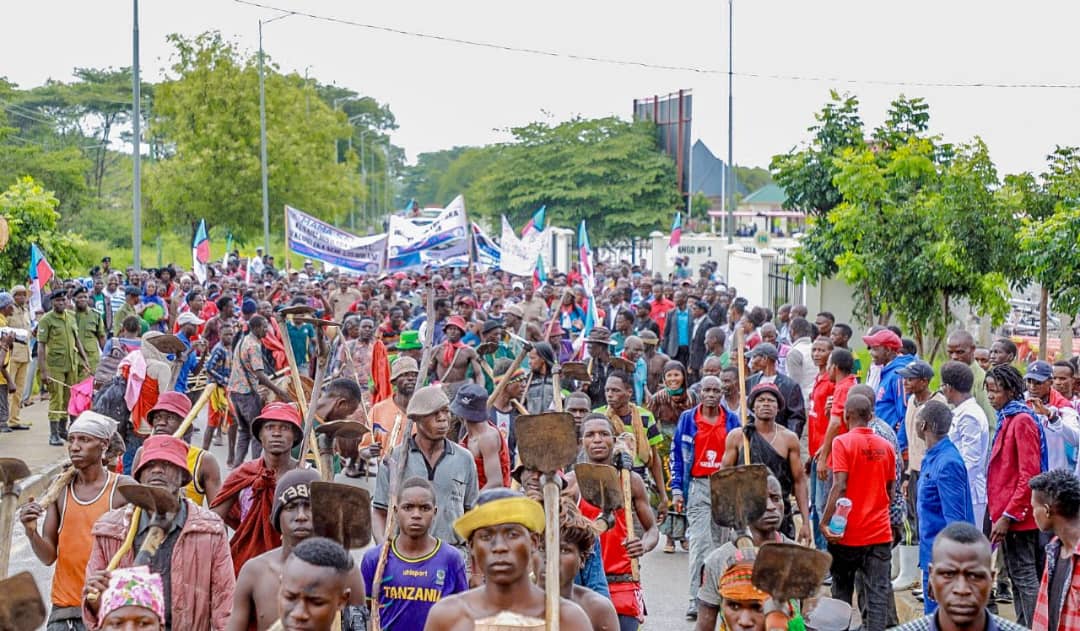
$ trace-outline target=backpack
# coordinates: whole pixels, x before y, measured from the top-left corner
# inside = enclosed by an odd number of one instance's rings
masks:
[[[105,387],[98,390],[94,395],[91,406],[91,410],[113,419],[118,423],[118,433],[126,440],[131,430],[130,418],[131,414],[125,400],[126,380],[118,375],[113,377],[111,382]]]
[[[94,385],[95,389],[99,389],[108,384],[116,377],[120,362],[129,354],[130,350],[117,338],[113,338],[113,343],[109,352],[101,356],[99,363],[94,375]]]

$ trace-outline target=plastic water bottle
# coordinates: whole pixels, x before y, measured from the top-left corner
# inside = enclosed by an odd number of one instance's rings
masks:
[[[835,511],[828,524],[828,528],[834,535],[841,536],[845,532],[848,520],[848,516],[852,508],[852,503],[850,499],[844,497],[837,499]]]

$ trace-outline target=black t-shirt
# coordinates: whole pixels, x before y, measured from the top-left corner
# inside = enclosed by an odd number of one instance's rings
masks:
[[[1059,616],[1065,594],[1067,590],[1067,582],[1073,571],[1073,556],[1066,559],[1058,558],[1049,581],[1049,622],[1048,629],[1057,629],[1059,624]]]

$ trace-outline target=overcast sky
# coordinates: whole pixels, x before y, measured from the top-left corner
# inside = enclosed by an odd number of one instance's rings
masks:
[[[1080,144],[1080,89],[1020,89],[919,87],[869,84],[867,80],[899,82],[1080,84],[1074,34],[1080,19],[1080,3],[943,0],[909,2],[738,0],[735,4],[735,73],[838,78],[854,82],[785,80],[735,76],[735,163],[766,167],[771,156],[807,139],[806,129],[832,88],[854,92],[861,99],[864,122],[878,124],[889,101],[901,93],[929,99],[933,129],[955,143],[981,135],[1002,172],[1043,169],[1045,155],[1057,144]],[[693,133],[723,158],[727,151],[727,79],[725,75],[624,66],[466,46],[293,16],[264,27],[264,47],[282,68],[350,88],[389,104],[401,126],[392,138],[414,160],[417,153],[462,145],[477,145],[507,139],[507,128],[540,119],[559,121],[574,116],[630,115],[632,99],[687,88],[695,94]],[[727,4],[722,1],[549,0],[534,3],[479,0],[456,2],[351,2],[336,0],[265,0],[265,4],[392,28],[564,53],[727,71]],[[131,64],[131,3],[118,0],[5,2],[5,30],[0,42],[0,74],[27,88],[51,78],[68,81],[75,66],[123,66]],[[164,36],[175,31],[189,36],[214,28],[252,52],[257,49],[257,21],[280,13],[225,0],[143,1],[140,20],[143,78],[159,80],[172,54]]]

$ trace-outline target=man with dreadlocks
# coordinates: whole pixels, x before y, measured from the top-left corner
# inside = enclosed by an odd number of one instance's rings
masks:
[[[1044,566],[1045,552],[1039,541],[1039,532],[1033,513],[1029,480],[1046,469],[1045,440],[1033,412],[1024,402],[1025,383],[1020,373],[1008,363],[991,367],[985,381],[989,401],[997,412],[998,427],[991,446],[987,477],[988,515],[992,526],[990,538],[993,544],[1002,544],[1004,560],[1012,583],[1018,622],[1024,626],[1031,627],[1039,588],[1039,575]]]

